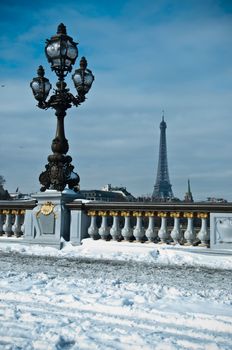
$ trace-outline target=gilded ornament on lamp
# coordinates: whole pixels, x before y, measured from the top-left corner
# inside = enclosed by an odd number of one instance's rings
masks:
[[[170,217],[176,218],[180,218],[180,212],[171,212],[170,215]]]
[[[192,212],[186,212],[183,214],[184,218],[193,218],[194,217],[194,213]]]
[[[197,217],[203,219],[207,219],[208,217],[208,213],[199,213],[198,212]]]

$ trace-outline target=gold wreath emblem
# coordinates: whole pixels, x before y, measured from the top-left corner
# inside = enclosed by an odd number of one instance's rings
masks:
[[[43,204],[39,212],[38,213],[38,214],[41,213],[46,216],[50,215],[53,211],[55,206],[52,202],[47,202]]]

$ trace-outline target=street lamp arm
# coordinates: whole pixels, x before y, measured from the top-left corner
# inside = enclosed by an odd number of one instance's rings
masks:
[[[83,96],[77,95],[76,97],[72,95],[72,101],[73,105],[77,107],[78,106],[85,101],[86,97],[85,99],[85,96]]]
[[[66,91],[61,92],[56,90],[56,93],[49,97],[48,101],[39,101],[38,105],[37,106],[42,109],[46,109],[53,108],[56,110],[58,107],[59,109],[62,104],[62,108],[63,108],[67,109],[72,107],[72,105],[77,107],[82,103],[83,103],[86,99],[84,95],[80,95],[74,96],[72,93],[68,92],[68,88]]]
[[[36,105],[41,109],[45,109],[45,110],[49,108],[50,107],[48,103],[49,102],[43,101],[38,101],[40,102]]]

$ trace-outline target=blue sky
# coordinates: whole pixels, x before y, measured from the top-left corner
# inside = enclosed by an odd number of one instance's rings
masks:
[[[100,188],[108,183],[125,186],[135,195],[149,194],[153,190],[158,162],[159,125],[164,108],[167,131],[169,174],[175,196],[183,198],[187,188],[187,179],[190,178],[194,198],[202,200],[209,196],[224,197],[232,201],[232,2],[215,0],[132,1],[42,1],[38,2],[2,0],[0,6],[0,87],[0,101],[1,107],[0,154],[1,164],[0,173],[7,179],[6,187],[13,192],[18,186],[22,192],[34,192],[39,190],[38,176],[45,166],[55,132],[56,122],[53,110],[44,111],[37,108],[29,86],[30,81],[36,74],[37,67],[42,64],[51,83],[55,87],[56,79],[55,74],[51,72],[44,53],[45,40],[55,34],[58,23],[63,22],[67,27],[68,34],[79,43],[79,57],[85,55],[96,79],[85,103],[77,109],[69,110],[65,122],[66,133],[74,166],[81,178],[81,188],[86,189]],[[69,76],[67,82],[72,92],[76,92]]]

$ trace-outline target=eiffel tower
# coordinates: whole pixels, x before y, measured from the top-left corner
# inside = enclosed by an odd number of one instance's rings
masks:
[[[160,124],[160,135],[159,154],[158,167],[156,180],[153,193],[152,196],[152,200],[159,201],[159,200],[163,201],[171,199],[175,198],[174,197],[172,190],[172,185],[170,184],[168,168],[167,154],[166,135],[166,130],[167,126],[165,121],[164,120],[164,114],[163,114],[161,123]]]

